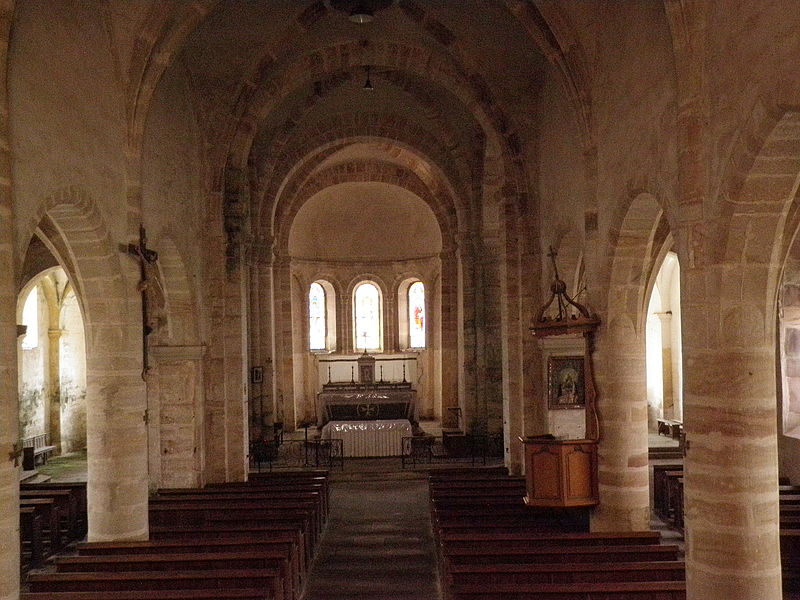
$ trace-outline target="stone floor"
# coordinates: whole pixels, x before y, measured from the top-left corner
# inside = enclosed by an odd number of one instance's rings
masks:
[[[437,600],[441,599],[430,519],[427,481],[421,474],[401,473],[401,478],[388,473],[357,480],[332,481],[330,516],[309,575],[303,600],[361,599],[366,600]]]

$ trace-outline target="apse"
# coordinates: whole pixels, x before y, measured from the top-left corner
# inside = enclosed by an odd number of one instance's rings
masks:
[[[441,232],[433,212],[425,202],[414,194],[397,186],[371,182],[350,182],[331,186],[319,192],[307,201],[299,211],[293,223],[289,238],[289,254],[294,258],[313,260],[348,261],[396,260],[415,259],[438,255],[442,248]]]

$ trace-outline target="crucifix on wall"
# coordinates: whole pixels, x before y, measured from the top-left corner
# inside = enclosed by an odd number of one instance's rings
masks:
[[[139,233],[139,239],[137,244],[128,244],[127,253],[139,261],[141,279],[137,287],[141,294],[142,302],[143,344],[143,379],[149,369],[148,358],[148,336],[162,327],[166,323],[165,308],[165,295],[158,272],[158,253],[147,247],[146,229],[140,224]]]

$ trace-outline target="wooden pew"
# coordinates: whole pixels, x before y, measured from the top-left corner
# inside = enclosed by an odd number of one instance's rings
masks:
[[[307,538],[315,545],[320,529],[319,519],[314,503],[304,503],[291,500],[233,501],[224,503],[211,501],[196,500],[179,502],[163,502],[151,504],[149,508],[150,521],[155,525],[169,524],[191,526],[203,526],[222,521],[256,522],[282,520],[300,522],[305,524]]]
[[[651,531],[628,532],[586,533],[549,533],[545,534],[525,531],[517,531],[512,533],[491,533],[465,534],[441,532],[439,536],[440,543],[449,550],[468,548],[478,546],[484,548],[546,548],[566,546],[573,546],[656,545],[660,543],[661,537],[659,532]]]
[[[86,535],[88,522],[87,515],[87,491],[85,482],[49,482],[45,483],[20,483],[20,491],[39,491],[44,489],[63,490],[67,490],[71,492],[75,500],[75,504],[77,509],[76,516],[75,529],[70,536],[74,539],[81,539]]]
[[[306,568],[305,557],[301,555],[296,536],[290,535],[280,535],[269,538],[262,538],[247,536],[240,536],[227,539],[204,540],[202,534],[198,534],[197,539],[185,540],[167,540],[124,542],[99,542],[77,544],[78,556],[101,556],[105,557],[138,554],[157,555],[170,553],[200,555],[210,553],[266,552],[267,556],[274,551],[288,558],[291,582],[294,589],[299,593],[303,582]]]
[[[291,570],[291,556],[288,552],[272,549],[260,549],[256,551],[210,553],[153,553],[118,555],[77,556],[59,557],[55,562],[56,574],[95,573],[144,572],[149,577],[155,572],[166,572],[170,574],[191,571],[213,572],[227,569],[268,571],[278,573],[279,579],[275,587],[280,589],[280,594],[275,593],[278,598],[290,598],[301,591],[294,588],[295,577]]]
[[[27,583],[30,591],[38,593],[71,592],[123,592],[133,590],[156,590],[160,591],[202,589],[221,590],[238,588],[243,589],[261,589],[265,598],[279,600],[283,598],[282,580],[278,569],[222,569],[218,570],[158,571],[91,572],[85,573],[45,573],[28,575]]]
[[[42,515],[33,507],[21,507],[20,512],[20,551],[23,558],[22,565],[25,568],[32,566],[36,566],[42,562],[45,556],[42,527]],[[24,561],[26,547],[28,551],[28,560]]]
[[[55,500],[51,498],[30,498],[28,499],[20,499],[20,508],[31,507],[36,511],[41,514],[41,522],[43,526],[43,532],[49,539],[51,553],[59,550],[62,546],[61,525],[58,506]]]
[[[303,525],[296,522],[288,522],[284,519],[279,519],[274,522],[261,522],[256,524],[231,522],[218,522],[200,527],[191,527],[168,525],[150,527],[150,536],[152,541],[190,542],[214,542],[240,538],[245,535],[248,539],[263,540],[273,539],[283,541],[287,539],[298,544],[302,570],[305,572],[312,557],[313,551],[306,537]]]
[[[78,521],[79,519],[78,496],[75,492],[69,489],[61,489],[50,486],[46,487],[31,489],[20,489],[20,499],[24,500],[40,498],[52,498],[58,510],[58,513],[61,520],[61,526],[67,534],[67,538],[74,539],[75,534],[79,529]]]
[[[612,563],[526,564],[500,564],[450,565],[446,578],[448,586],[456,585],[491,584],[568,583],[626,581],[685,581],[685,563],[681,561],[639,561],[637,562]]]
[[[268,600],[271,596],[259,587],[255,589],[203,589],[181,590],[155,590],[97,591],[24,593],[20,594],[20,600],[226,600],[230,599],[243,600]]]
[[[452,600],[594,600],[598,598],[605,600],[684,600],[686,596],[685,582],[666,581],[614,582],[558,584],[477,584],[453,586],[450,591]]]
[[[512,548],[486,548],[473,546],[468,548],[451,549],[446,546],[442,546],[442,555],[448,565],[455,564],[556,563],[615,562],[656,561],[678,561],[678,547],[673,545],[648,545],[638,544],[632,545],[587,546],[559,546]]]
[[[283,493],[290,492],[315,492],[319,493],[323,509],[323,513],[327,515],[329,508],[329,492],[327,482],[309,478],[307,481],[294,479],[284,483],[277,480],[268,480],[264,482],[218,484],[202,488],[180,489],[158,489],[158,496],[164,498],[189,494],[199,496],[207,494],[217,494],[256,493],[269,496],[277,492]]]

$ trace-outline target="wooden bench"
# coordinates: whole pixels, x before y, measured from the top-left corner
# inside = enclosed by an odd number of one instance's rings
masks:
[[[685,581],[685,563],[681,561],[639,561],[637,562],[612,563],[526,564],[502,564],[450,565],[447,575],[448,585],[481,584],[569,583],[625,581]]]
[[[654,531],[591,533],[538,533],[519,530],[511,533],[502,532],[494,533],[462,534],[458,533],[440,532],[439,539],[441,544],[450,549],[468,548],[478,546],[483,548],[494,547],[527,548],[531,547],[544,548],[579,545],[584,546],[639,545],[652,545],[659,544],[661,540],[660,533]]]
[[[329,494],[327,482],[318,481],[314,478],[307,481],[291,480],[285,483],[275,480],[270,480],[263,482],[228,484],[216,485],[203,488],[179,489],[159,489],[157,493],[159,497],[170,497],[178,495],[192,495],[201,496],[207,494],[217,494],[256,493],[268,496],[274,493],[301,492],[317,492],[320,496],[324,514],[327,515],[329,508]]]
[[[75,530],[71,533],[74,539],[81,539],[86,535],[88,527],[87,510],[87,495],[86,482],[48,482],[46,483],[20,483],[20,490],[28,492],[33,491],[49,490],[70,491],[74,498],[74,504],[76,508]]]
[[[667,436],[675,439],[679,439],[682,432],[682,422],[675,420],[660,418],[657,421],[658,434]]]
[[[487,584],[455,585],[450,588],[452,600],[592,600],[598,599],[607,600],[684,600],[686,596],[686,582],[665,581],[643,582],[615,582],[556,584]]]
[[[43,541],[42,522],[42,514],[33,507],[20,507],[20,549],[23,569],[32,566],[36,566],[42,562],[45,557],[45,553]],[[26,554],[26,548],[28,560],[25,560]]]
[[[448,565],[457,564],[553,563],[616,562],[653,561],[678,561],[678,547],[673,545],[651,545],[638,544],[634,545],[586,546],[562,546],[510,548],[485,548],[473,546],[468,548],[450,549],[445,545],[442,549],[442,555]]]
[[[295,522],[287,522],[284,518],[274,522],[261,522],[257,524],[217,522],[201,527],[184,527],[172,525],[156,526],[150,526],[150,532],[151,540],[159,542],[191,542],[199,540],[211,543],[244,537],[256,540],[289,540],[298,544],[302,570],[305,572],[312,557],[313,551],[309,544],[302,525]]]
[[[35,512],[41,515],[42,533],[47,534],[50,544],[50,551],[54,552],[58,550],[62,547],[62,540],[58,505],[53,498],[36,498],[24,499],[20,498],[20,508],[33,508]]]
[[[278,573],[279,577],[275,584],[275,598],[293,598],[300,590],[294,588],[294,575],[291,571],[290,554],[284,551],[260,549],[258,551],[184,554],[178,553],[153,553],[118,555],[79,556],[59,557],[55,562],[57,574],[92,573],[146,572],[148,578],[155,572],[165,572],[169,574],[192,571],[212,572],[228,569],[266,571]]]
[[[305,557],[300,555],[300,549],[295,536],[288,535],[260,539],[247,536],[218,540],[204,540],[201,533],[196,540],[172,540],[125,542],[82,543],[77,546],[78,556],[96,556],[105,557],[132,555],[187,554],[195,555],[227,553],[257,552],[269,555],[276,552],[282,556],[288,557],[290,580],[294,589],[299,593],[304,579],[305,565]]]
[[[42,434],[23,439],[22,441],[23,453],[25,448],[33,448],[33,454],[34,466],[38,464],[45,464],[52,453],[55,451],[56,447],[49,442],[49,434]]]
[[[63,528],[69,539],[75,539],[81,530],[79,512],[78,495],[72,490],[46,486],[48,487],[37,487],[34,489],[20,489],[19,495],[21,500],[24,499],[49,498],[53,499],[57,507]]]
[[[154,591],[144,590],[109,591],[51,592],[35,593],[29,592],[20,594],[20,600],[226,600],[230,599],[245,600],[265,600],[271,597],[261,588],[255,589],[201,589],[179,590],[158,590]]]
[[[181,590],[202,589],[221,590],[238,588],[243,589],[260,589],[266,598],[280,600],[283,596],[281,575],[277,569],[221,569],[217,570],[158,571],[89,572],[85,573],[46,573],[29,575],[27,582],[30,591],[40,593],[67,592],[124,592],[132,590]]]
[[[250,524],[281,521],[300,524],[303,528],[306,538],[312,546],[316,544],[320,531],[318,514],[314,504],[302,504],[291,500],[218,502],[197,500],[192,502],[166,502],[149,505],[150,522],[157,526],[167,524],[200,527],[231,521]]]

